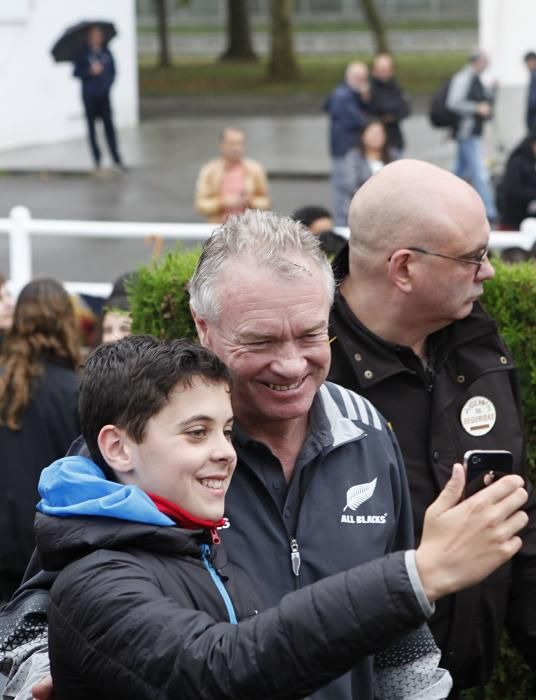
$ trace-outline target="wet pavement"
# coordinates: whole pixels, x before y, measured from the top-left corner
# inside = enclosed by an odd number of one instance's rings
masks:
[[[228,102],[219,114],[216,105],[206,108],[201,100],[196,108],[190,99],[185,110],[180,99],[170,100],[164,105],[149,101],[142,102],[143,119],[139,127],[120,130],[121,149],[129,170],[124,173],[105,172],[99,177],[93,175],[86,140],[82,139],[50,145],[0,152],[0,217],[6,217],[13,205],[24,204],[36,218],[179,222],[202,221],[192,204],[196,176],[201,164],[216,154],[219,130],[228,123],[244,129],[247,137],[247,154],[264,164],[268,172],[274,210],[287,215],[304,204],[330,205],[329,176],[330,163],[327,148],[327,121],[315,100],[291,100],[286,111],[279,100],[257,104],[257,116],[252,116],[250,109],[242,110],[238,99],[230,108]],[[48,237],[34,241],[34,275],[51,275],[64,279],[84,281],[110,281],[122,272],[150,259],[151,246],[139,241],[115,241]],[[449,168],[453,154],[453,144],[445,140],[443,133],[429,128],[425,114],[418,113],[406,120],[407,156],[425,159]],[[8,252],[6,236],[0,234],[0,269],[7,271]]]

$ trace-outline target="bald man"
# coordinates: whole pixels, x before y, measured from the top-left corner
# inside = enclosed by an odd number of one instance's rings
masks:
[[[369,96],[369,90],[368,67],[363,62],[352,62],[347,65],[345,72],[345,79],[328,96],[324,104],[324,109],[330,117],[330,130],[329,134],[330,152],[332,160],[332,175],[331,180],[335,226],[347,226],[348,204],[346,193],[347,189],[347,168],[344,157],[349,150],[357,145],[360,133],[365,123],[368,108]]]
[[[387,165],[357,192],[349,208],[350,241],[333,263],[340,285],[331,314],[332,362],[329,379],[368,397],[392,425],[402,448],[412,496],[416,534],[420,537],[425,507],[433,501],[448,478],[451,465],[472,449],[504,449],[513,452],[515,472],[525,475],[526,459],[518,389],[512,355],[478,301],[485,282],[495,274],[487,256],[489,226],[481,199],[472,187],[452,174],[427,163],[406,159]],[[439,603],[431,627],[443,654],[443,664],[450,670],[458,690],[487,682],[495,664],[501,630],[505,626],[531,666],[536,672],[536,527],[533,509],[523,548],[511,564],[504,566],[482,584]]]

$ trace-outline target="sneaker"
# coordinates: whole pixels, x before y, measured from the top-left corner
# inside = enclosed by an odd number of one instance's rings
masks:
[[[121,173],[126,173],[129,169],[127,166],[120,162],[121,163],[114,163],[111,167],[112,172]]]

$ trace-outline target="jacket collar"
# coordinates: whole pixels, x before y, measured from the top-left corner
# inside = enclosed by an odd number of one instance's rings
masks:
[[[317,443],[324,447],[336,447],[341,444],[364,436],[364,431],[360,428],[344,413],[339,404],[333,397],[334,392],[330,391],[329,386],[335,386],[327,382],[322,385],[315,396],[309,414],[309,429],[301,451],[301,455],[308,448],[312,442]],[[233,442],[242,447],[255,442],[235,420],[233,431]],[[340,387],[340,392],[348,392]]]

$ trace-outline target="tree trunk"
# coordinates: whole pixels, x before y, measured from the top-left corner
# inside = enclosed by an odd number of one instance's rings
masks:
[[[256,61],[257,57],[254,51],[252,43],[249,18],[248,0],[227,0],[227,48],[220,58],[220,60],[231,60]]]
[[[282,81],[290,81],[299,77],[299,70],[294,51],[293,36],[293,0],[271,0],[271,49],[268,67],[268,75],[270,79]]]
[[[167,4],[167,0],[155,0],[156,5],[158,38],[159,45],[158,54],[158,65],[161,67],[168,67],[171,65],[171,61],[169,48]]]
[[[374,36],[376,47],[376,53],[390,53],[386,30],[382,19],[375,5],[374,0],[361,0],[361,3],[365,18]]]

